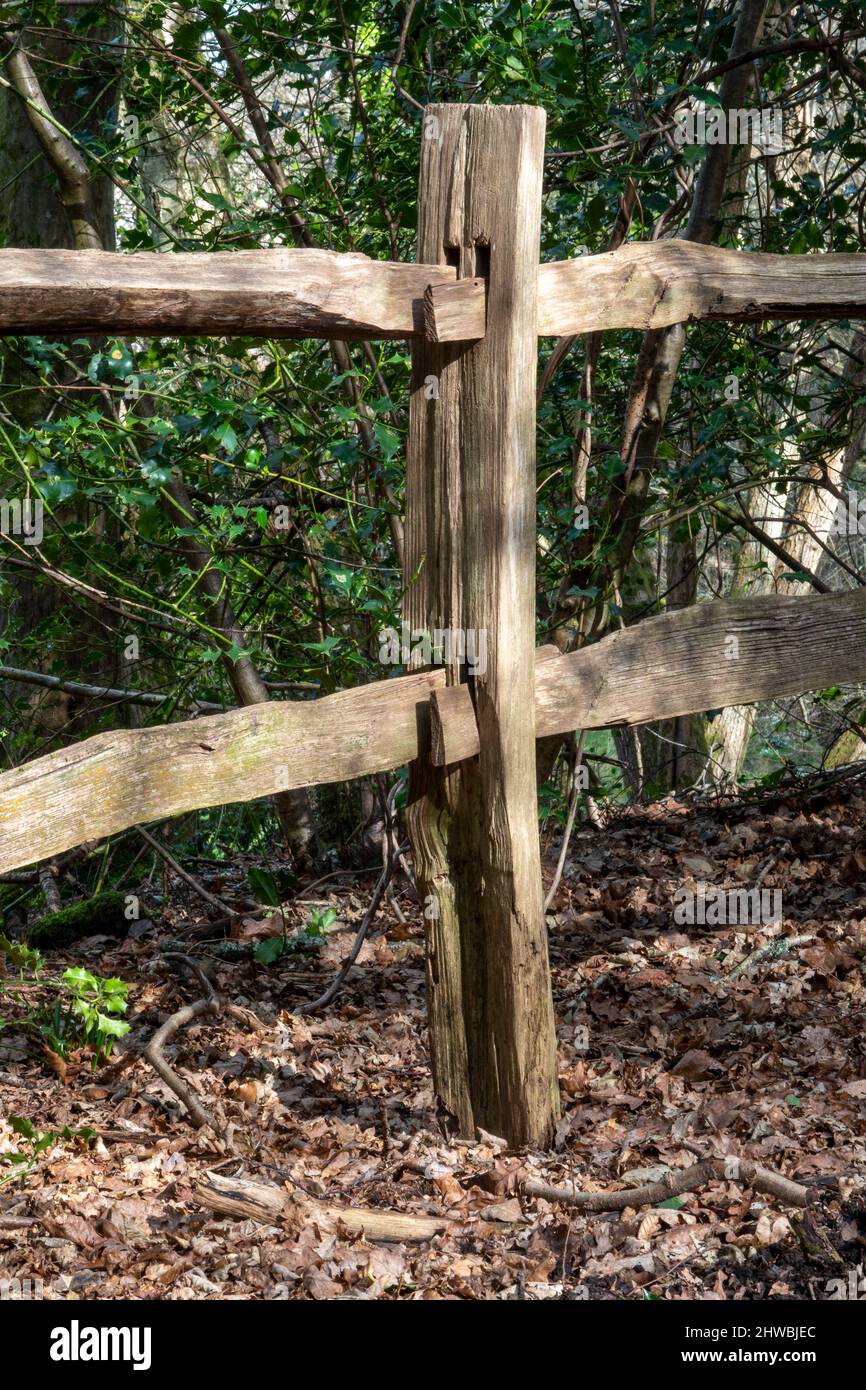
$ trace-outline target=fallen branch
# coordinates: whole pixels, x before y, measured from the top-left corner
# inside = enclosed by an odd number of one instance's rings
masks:
[[[204,1205],[223,1215],[255,1220],[272,1226],[299,1209],[290,1194],[273,1184],[259,1182],[241,1177],[227,1177],[209,1169],[196,1186],[195,1193]],[[452,1224],[447,1218],[419,1216],[377,1209],[351,1208],[305,1201],[301,1208],[309,1221],[323,1221],[330,1225],[338,1223],[353,1235],[364,1235],[369,1241],[391,1241],[412,1242],[429,1240]]]
[[[48,861],[38,869],[38,881],[43,894],[48,913],[59,912],[62,908],[62,900],[56,878],[56,867],[53,861]]]
[[[220,1013],[219,1002],[215,996],[197,1001],[175,1012],[160,1028],[145,1048],[143,1055],[165,1083],[185,1106],[195,1127],[206,1127],[219,1134],[222,1130],[192,1091],[177,1075],[169,1065],[163,1054],[164,1045],[183,1027],[204,1013]]]
[[[798,936],[775,938],[757,948],[731,970],[727,978],[732,979],[744,973],[753,965],[762,960],[772,960],[788,954],[792,950],[813,940],[815,934],[807,934]]]
[[[197,963],[179,953],[171,953],[169,958],[180,960],[194,972],[205,990],[205,997],[180,1009],[166,1020],[143,1050],[143,1055],[165,1083],[185,1106],[195,1127],[206,1127],[222,1137],[223,1131],[189,1086],[181,1080],[165,1059],[163,1050],[166,1044],[179,1030],[204,1013],[224,1014],[247,1026],[256,1026],[259,1021],[247,1010],[223,1002],[215,992],[206,976]]]
[[[620,1211],[628,1207],[638,1208],[647,1205],[655,1205],[679,1194],[690,1192],[715,1180],[736,1181],[757,1191],[775,1197],[791,1206],[806,1207],[811,1203],[814,1195],[810,1189],[756,1163],[742,1158],[730,1157],[706,1159],[683,1170],[667,1174],[660,1180],[635,1188],[611,1192],[590,1192],[557,1187],[539,1180],[526,1180],[522,1190],[528,1195],[577,1207],[590,1212]]]

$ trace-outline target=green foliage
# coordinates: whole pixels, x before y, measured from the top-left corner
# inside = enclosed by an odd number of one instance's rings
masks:
[[[90,1051],[94,1069],[110,1055],[115,1041],[129,1032],[129,1026],[120,1016],[126,1013],[128,1001],[128,985],[120,979],[100,977],[80,967],[68,968],[59,975],[47,974],[41,953],[31,947],[12,943],[0,935],[0,955],[18,970],[17,980],[0,974],[0,999],[12,1004],[16,1010],[11,1017],[0,1016],[0,1030],[23,1029],[36,1035],[51,1052],[66,1060],[76,1050]]]
[[[336,910],[330,907],[323,910],[312,909],[302,929],[297,932],[266,938],[255,945],[253,955],[258,964],[269,965],[274,964],[286,954],[315,954],[321,947],[329,930],[337,919]]]
[[[17,1151],[0,1153],[0,1164],[12,1167],[12,1172],[0,1177],[0,1188],[28,1175],[36,1165],[41,1154],[60,1140],[82,1140],[88,1143],[97,1137],[94,1130],[86,1126],[75,1129],[66,1126],[41,1132],[25,1117],[12,1114],[8,1117],[9,1128],[23,1140],[23,1147]]]
[[[129,1032],[129,1025],[117,1016],[126,1013],[128,998],[128,985],[117,977],[101,978],[78,966],[65,970],[60,978],[64,997],[56,1000],[52,1010],[50,1027],[42,1028],[53,1050],[64,1056],[76,1046],[88,1046],[94,1053],[94,1066],[110,1055],[115,1040]]]
[[[259,902],[274,907],[279,907],[281,903],[281,897],[280,888],[276,878],[270,871],[255,866],[248,869],[248,878],[251,888]]]
[[[404,344],[349,345],[349,375],[322,343],[272,340],[82,338],[72,343],[33,334],[6,342],[6,385],[0,389],[0,496],[36,495],[46,502],[46,532],[28,619],[12,601],[12,578],[0,577],[0,599],[11,614],[0,641],[19,663],[81,680],[83,647],[94,673],[114,669],[128,636],[139,640],[128,683],[165,694],[164,704],[141,709],[145,722],[163,723],[198,700],[234,704],[229,668],[248,654],[265,680],[301,683],[300,700],[383,676],[376,634],[397,621],[403,586],[393,520],[403,513],[410,363]],[[304,0],[290,8],[266,0],[240,5],[181,3],[138,7],[134,44],[112,46],[111,71],[98,72],[89,38],[98,23],[113,23],[114,6],[35,4],[33,21],[81,41],[68,66],[81,71],[80,108],[72,130],[98,184],[109,168],[126,195],[118,225],[120,250],[230,251],[295,244],[295,214],[312,245],[394,260],[414,257],[417,176],[424,106],[445,101],[538,103],[548,118],[541,254],[545,261],[605,250],[631,182],[639,194],[628,236],[633,240],[681,234],[689,206],[680,183],[698,171],[706,150],[670,145],[661,134],[686,98],[719,104],[719,80],[706,74],[732,40],[733,9],[622,2],[623,52],[608,5],[514,0],[481,10],[452,0],[393,5],[390,0]],[[609,510],[624,482],[623,421],[642,334],[605,334],[586,403],[582,341],[567,355],[542,394],[538,415],[538,637],[545,640],[562,594],[614,624],[658,609],[666,538],[706,532],[727,567],[743,541],[734,501],[770,477],[782,488],[847,439],[852,392],[840,382],[840,353],[852,336],[844,322],[814,330],[786,322],[766,325],[707,323],[691,326],[649,488],[635,553],[615,594],[610,581],[619,529]],[[720,242],[770,251],[859,250],[865,94],[807,47],[762,63],[761,102],[793,109],[791,92],[816,105],[814,127],[789,122],[797,158],[752,161],[760,183],[760,217],[728,211]],[[266,852],[271,831],[263,803],[198,818],[201,853],[241,841],[251,853]],[[215,31],[226,28],[262,105],[281,187],[272,184]],[[219,634],[183,545],[203,545],[243,624],[243,636]],[[39,749],[45,732],[31,701],[18,691],[0,715],[4,752],[15,763]],[[585,529],[574,526],[572,467],[575,418],[591,409],[593,442]],[[843,29],[859,25],[858,7],[820,2],[796,17],[796,34],[813,41],[831,19]],[[115,726],[127,715],[115,702],[75,700],[71,712],[76,736]],[[164,488],[175,468],[183,474],[196,514],[182,519],[167,509]],[[113,606],[58,601],[57,572]],[[39,71],[49,103],[65,95],[63,66],[45,64]],[[337,841],[358,822],[349,796],[328,827]],[[116,81],[123,97],[106,115],[96,98]]]

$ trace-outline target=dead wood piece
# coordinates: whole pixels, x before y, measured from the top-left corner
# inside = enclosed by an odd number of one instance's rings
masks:
[[[38,880],[49,913],[59,912],[62,908],[62,900],[56,878],[56,868],[53,862],[49,861],[38,868]]]
[[[305,1201],[300,1209],[309,1221],[322,1221],[329,1225],[338,1223],[353,1235],[363,1235],[370,1241],[420,1242],[430,1240],[452,1224],[447,1218],[419,1216],[390,1211],[362,1208],[345,1208],[337,1205]],[[296,1209],[291,1195],[274,1184],[263,1183],[239,1176],[230,1177],[208,1170],[196,1186],[196,1194],[202,1203],[222,1215],[255,1220],[272,1226]]]
[[[635,1188],[611,1192],[590,1192],[557,1187],[539,1180],[526,1180],[522,1189],[527,1195],[578,1207],[587,1212],[620,1211],[628,1207],[637,1208],[662,1202],[673,1196],[692,1191],[716,1180],[736,1181],[793,1206],[806,1207],[813,1201],[814,1195],[810,1189],[750,1160],[735,1157],[707,1159],[684,1170],[670,1173],[660,1180]]]
[[[114,1143],[154,1143],[161,1139],[165,1139],[166,1135],[144,1130],[103,1129],[96,1131],[97,1137],[105,1142]]]
[[[753,965],[762,960],[771,960],[785,956],[798,947],[814,940],[814,934],[803,935],[775,938],[752,951],[747,957],[733,968],[727,978],[732,979],[744,973]]]
[[[222,1129],[192,1091],[179,1077],[165,1059],[163,1047],[176,1033],[194,1019],[208,1012],[218,1015],[227,1015],[248,1026],[263,1026],[250,1011],[224,1003],[214,991],[206,977],[195,962],[178,953],[171,953],[173,957],[184,963],[196,974],[206,991],[206,997],[176,1011],[159,1029],[143,1050],[143,1054],[165,1083],[184,1104],[196,1128],[206,1127],[219,1136],[224,1134]]]
[[[164,1023],[144,1049],[144,1055],[165,1083],[184,1104],[196,1128],[206,1127],[219,1134],[221,1130],[217,1123],[186,1084],[180,1079],[166,1061],[162,1049],[174,1034],[194,1019],[205,1013],[219,1013],[219,1002],[214,998],[206,998],[186,1006],[175,1013]]]

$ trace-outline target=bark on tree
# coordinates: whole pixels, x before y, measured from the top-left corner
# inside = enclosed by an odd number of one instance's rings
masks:
[[[21,97],[29,96],[38,107],[43,103],[54,121],[74,134],[98,131],[117,101],[118,52],[113,52],[110,40],[118,35],[117,23],[91,31],[93,37],[109,41],[94,51],[85,71],[76,65],[70,76],[61,76],[77,46],[73,33],[66,39],[60,31],[37,35],[25,29],[19,36],[6,32],[6,76],[15,90],[0,87],[0,185],[5,189],[0,209],[0,244],[8,246],[54,248],[89,245],[115,249],[113,186],[107,176],[90,171],[79,154],[50,121],[41,120]],[[82,4],[65,6],[67,17],[89,6]],[[65,182],[55,162],[58,158],[70,173]],[[46,158],[57,174],[56,179],[46,178]],[[95,225],[99,242],[86,240]],[[73,184],[77,182],[78,196],[73,195]],[[38,54],[44,64],[35,61]]]
[[[93,37],[104,41],[83,72],[72,60],[78,46],[74,33],[0,30],[0,60],[8,87],[0,87],[0,184],[4,191],[0,206],[0,246],[58,250],[103,247],[112,251],[116,244],[112,185],[108,176],[93,173],[74,142],[57,128],[61,126],[73,136],[98,133],[116,103],[120,60],[110,41],[120,30],[116,20],[92,29]],[[33,711],[33,726],[43,734],[81,733],[92,723],[90,710],[83,718],[68,693],[53,691],[38,695],[15,684],[12,692],[27,699]],[[63,605],[57,591],[13,570],[4,574],[15,597],[10,604],[20,633],[32,633]],[[27,427],[39,418],[45,397],[30,388],[36,379],[17,354],[8,359],[0,342],[5,411]],[[105,686],[116,683],[116,662],[103,643],[105,624],[82,618],[73,639],[83,652],[83,673]],[[3,494],[19,495],[26,482],[8,458],[0,461]],[[64,518],[94,516],[90,504],[76,500],[64,510]],[[86,4],[67,6],[66,17],[78,19]],[[81,359],[82,349],[69,343],[70,359]],[[30,665],[23,656],[19,665]]]
[[[558,1113],[555,1039],[541,884],[535,781],[534,706],[536,294],[545,116],[538,108],[452,105],[426,108],[419,191],[419,261],[456,265],[459,278],[488,277],[487,336],[472,346],[428,343],[414,347],[407,478],[405,619],[413,629],[484,630],[488,645],[488,670],[472,677],[456,658],[447,663],[449,684],[468,683],[480,735],[480,756],[440,771],[421,759],[412,768],[408,820],[428,930],[428,1006],[434,1085],[463,1135],[474,1135],[479,1126],[518,1144],[546,1144]]]
[[[621,451],[625,475],[608,497],[600,532],[613,532],[616,536],[602,580],[622,589],[622,579],[639,536],[640,521],[645,510],[658,445],[665,423],[674,383],[685,343],[685,322],[649,330],[643,342],[629,392]],[[734,151],[731,145],[709,146],[696,183],[690,215],[681,239],[705,246],[714,241]],[[586,587],[590,580],[579,559],[564,577],[551,627],[552,639],[563,649],[581,601],[568,591]],[[730,57],[751,50],[761,30],[768,0],[741,0]],[[726,110],[740,108],[752,79],[751,68],[746,63],[725,73],[719,92],[720,106]],[[606,594],[601,595],[593,614],[594,634],[599,635],[607,620]]]

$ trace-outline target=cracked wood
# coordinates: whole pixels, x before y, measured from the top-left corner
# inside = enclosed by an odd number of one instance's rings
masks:
[[[105,732],[0,775],[0,874],[144,822],[208,806],[255,799],[292,787],[341,781],[400,766],[430,749],[430,698],[445,691],[445,673],[441,668],[351,689],[314,701],[280,701],[155,728]],[[713,601],[651,618],[570,655],[551,657],[549,647],[536,652],[535,696],[536,738],[572,730],[642,723],[866,680],[866,587],[835,594]],[[479,746],[474,710],[466,687],[452,687],[461,693],[438,701],[439,742],[451,764],[475,756]],[[730,638],[737,638],[737,656],[728,656]]]

